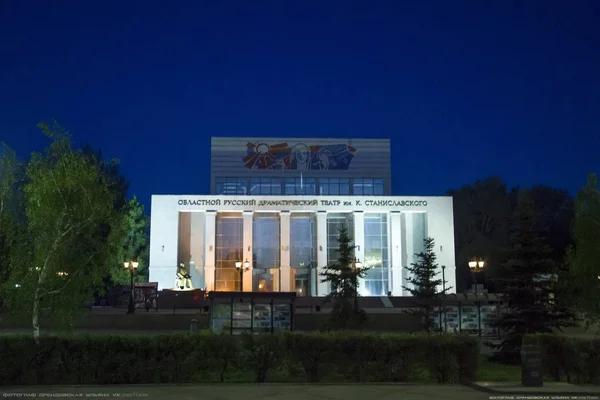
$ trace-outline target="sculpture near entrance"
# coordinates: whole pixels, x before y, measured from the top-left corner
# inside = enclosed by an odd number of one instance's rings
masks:
[[[177,272],[175,286],[174,290],[193,290],[193,288],[191,280],[191,276],[188,271],[184,264],[185,263],[180,263]]]

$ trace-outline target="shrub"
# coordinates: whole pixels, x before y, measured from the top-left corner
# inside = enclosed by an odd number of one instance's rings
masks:
[[[349,382],[404,382],[430,380],[446,383],[473,379],[476,369],[477,343],[474,339],[441,335],[371,335],[354,332],[302,333],[289,333],[273,335],[253,335],[231,336],[203,332],[194,334],[179,334],[148,336],[43,336],[37,345],[31,336],[0,336],[0,385],[33,385],[183,383],[225,382],[230,381],[262,383],[268,381],[271,373],[287,371],[278,381],[298,381],[297,375],[306,382],[336,381]],[[597,358],[587,357],[592,372],[598,370],[591,367]]]
[[[545,370],[545,376],[557,381],[565,380],[570,383],[585,384],[600,384],[600,338],[584,338],[570,337],[548,334],[537,335],[538,337],[542,352],[542,359]]]
[[[284,334],[284,345],[288,350],[287,355],[291,358],[292,362],[299,362],[302,366],[307,381],[313,383],[321,381],[325,371],[325,365],[333,363],[332,355],[336,354],[338,343],[334,337],[336,335],[329,333],[323,333],[319,334]]]
[[[243,335],[242,340],[244,365],[248,366],[249,370],[253,372],[255,383],[265,383],[269,370],[274,369],[280,366],[281,354],[282,346],[280,336],[276,335]]]

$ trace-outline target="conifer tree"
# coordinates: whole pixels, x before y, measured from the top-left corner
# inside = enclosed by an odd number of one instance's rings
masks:
[[[495,346],[497,351],[496,357],[499,361],[512,362],[519,360],[521,345],[524,335],[538,333],[550,333],[561,331],[563,327],[574,325],[575,315],[569,308],[562,306],[554,300],[556,267],[551,258],[551,250],[540,235],[536,220],[534,207],[528,191],[521,191],[519,198],[517,208],[512,220],[509,240],[510,248],[508,258],[505,266],[510,273],[508,278],[503,279],[508,306],[507,312],[502,314],[492,325],[499,328],[503,337],[502,341],[499,345]]]
[[[598,184],[598,177],[594,174],[589,174],[587,183],[579,192],[575,201],[575,215],[573,229],[574,246],[567,253],[567,261],[561,270],[559,281],[562,290],[561,297],[573,304],[582,315],[588,328],[595,325],[597,330],[600,330],[598,323],[600,319],[600,261],[600,247],[599,243],[600,233],[600,190]]]
[[[435,243],[433,238],[429,237],[424,239],[424,251],[416,255],[418,259],[416,263],[412,263],[407,269],[411,276],[406,280],[410,285],[404,287],[415,299],[415,305],[419,307],[415,314],[422,316],[423,322],[423,330],[430,332],[435,325],[432,315],[433,309],[441,305],[443,296],[453,287],[447,287],[440,290],[439,287],[446,285],[444,281],[438,277],[440,268],[436,262],[437,257],[434,251]]]
[[[331,291],[326,297],[326,302],[332,302],[333,306],[330,323],[332,329],[345,329],[362,324],[367,320],[367,316],[364,310],[360,308],[358,303],[359,291],[359,279],[366,275],[368,268],[366,267],[357,268],[355,263],[354,250],[356,246],[352,245],[346,228],[341,228],[338,235],[339,253],[337,263],[328,264],[320,275],[323,278],[321,282],[328,282],[331,287]]]

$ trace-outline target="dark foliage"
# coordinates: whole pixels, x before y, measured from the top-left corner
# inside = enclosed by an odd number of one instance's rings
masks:
[[[116,159],[105,160],[101,149],[96,150],[89,144],[85,144],[80,151],[88,158],[89,162],[97,167],[105,178],[110,191],[114,194],[114,207],[116,210],[120,210],[128,203],[126,198],[130,183],[129,183],[120,170],[120,162]]]
[[[499,328],[504,335],[502,342],[496,347],[498,360],[505,362],[518,362],[520,355],[521,345],[524,335],[536,333],[551,333],[560,331],[562,327],[573,326],[575,321],[575,314],[568,308],[559,304],[554,298],[556,266],[551,258],[551,250],[540,235],[535,212],[531,199],[527,191],[521,191],[518,206],[511,225],[510,238],[509,242],[511,247],[505,267],[510,273],[510,277],[502,280],[508,302],[508,311],[491,324]]]
[[[578,338],[547,334],[537,335],[542,351],[542,359],[545,370],[545,376],[555,381],[564,381],[575,384],[600,384],[600,338]]]
[[[473,282],[474,276],[469,270],[467,263],[475,257],[486,260],[485,278],[489,292],[503,292],[502,283],[499,279],[508,277],[510,273],[504,266],[510,252],[508,228],[517,206],[519,194],[523,189],[517,187],[509,188],[500,177],[491,177],[448,191],[449,195],[453,196],[456,252],[457,291],[462,292]],[[573,198],[564,190],[542,185],[535,185],[530,190],[537,221],[537,231],[551,248],[550,258],[557,264],[564,262],[566,250],[572,241],[571,232],[574,209]]]
[[[424,251],[416,255],[419,260],[406,269],[411,273],[408,282],[411,285],[403,287],[415,298],[415,305],[420,309],[416,312],[423,318],[423,331],[432,331],[435,323],[432,317],[432,313],[435,307],[440,307],[444,296],[452,287],[447,287],[443,288],[446,283],[439,276],[439,266],[436,262],[437,257],[434,251],[435,243],[433,238],[424,238]]]
[[[30,336],[0,336],[0,385],[40,385],[184,383],[290,381],[295,382],[319,382],[324,381],[347,382],[390,382],[433,381],[439,383],[454,383],[474,380],[477,364],[477,341],[464,336],[394,335],[376,336],[345,332],[318,334],[293,334],[245,336],[215,335],[203,332],[194,335],[118,336],[41,337],[38,345]]]
[[[368,317],[364,310],[360,308],[358,304],[359,290],[359,279],[365,277],[369,267],[355,268],[354,245],[352,245],[346,229],[342,228],[339,233],[338,239],[339,253],[337,263],[332,263],[326,266],[324,271],[320,274],[322,278],[322,282],[328,282],[331,286],[331,291],[326,297],[326,302],[333,302],[329,329],[346,329],[356,327],[366,322]]]

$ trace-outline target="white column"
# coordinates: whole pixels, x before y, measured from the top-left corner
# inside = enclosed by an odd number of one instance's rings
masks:
[[[364,265],[366,265],[366,261],[364,257],[365,252],[364,243],[364,211],[354,211],[353,216],[354,233],[355,256]],[[364,278],[360,278],[358,282],[359,286],[359,295],[364,296],[370,295],[366,290],[365,285]]]
[[[283,290],[281,290],[280,281],[280,269],[278,268],[270,268],[269,271],[272,277],[272,291],[275,292],[279,292]]]
[[[390,212],[390,227],[391,263],[391,291],[393,296],[403,296],[403,291],[402,287],[403,285],[402,247],[402,233],[401,214],[397,211]]]
[[[326,296],[329,292],[328,282],[321,282],[321,278],[319,274],[324,271],[324,270],[327,265],[327,216],[326,212],[320,211],[317,214],[317,266],[316,274],[314,274],[312,278],[316,280],[316,293],[312,293],[313,296]]]
[[[410,266],[414,263],[415,257],[414,226],[413,219],[414,213],[402,213],[401,216],[404,227],[403,232],[404,233],[403,238],[404,241],[406,254],[404,254],[403,261],[403,285],[412,288],[412,285],[408,283],[407,279],[410,273],[406,268]],[[411,294],[403,290],[404,294],[408,296]]]
[[[159,290],[173,288],[177,271],[178,255],[178,231],[179,213],[177,209],[172,209],[166,206],[157,199],[161,197],[156,197],[152,199],[150,235],[150,243],[149,278],[150,282],[157,282]]]
[[[205,234],[204,219],[205,214],[201,212],[191,212],[190,243],[190,273],[193,287],[196,289],[205,287],[204,270],[202,261],[204,256],[204,238]]]
[[[280,246],[281,244],[279,279],[280,277],[280,282],[279,291],[284,292],[288,292],[292,291],[291,278],[290,248],[290,218],[291,216],[289,211],[282,211],[280,214]]]
[[[191,212],[180,212],[178,218],[178,259],[177,264],[183,263],[187,268],[190,261],[191,251],[190,245],[191,233]]]
[[[215,247],[216,231],[216,211],[207,211],[205,215],[205,237],[204,244],[205,242],[204,261],[204,283],[207,291],[215,291],[215,257],[216,251]]]
[[[250,265],[249,270],[243,273],[243,288],[244,292],[253,292],[253,251],[252,247],[253,243],[253,211],[243,211],[243,261],[249,260]]]

